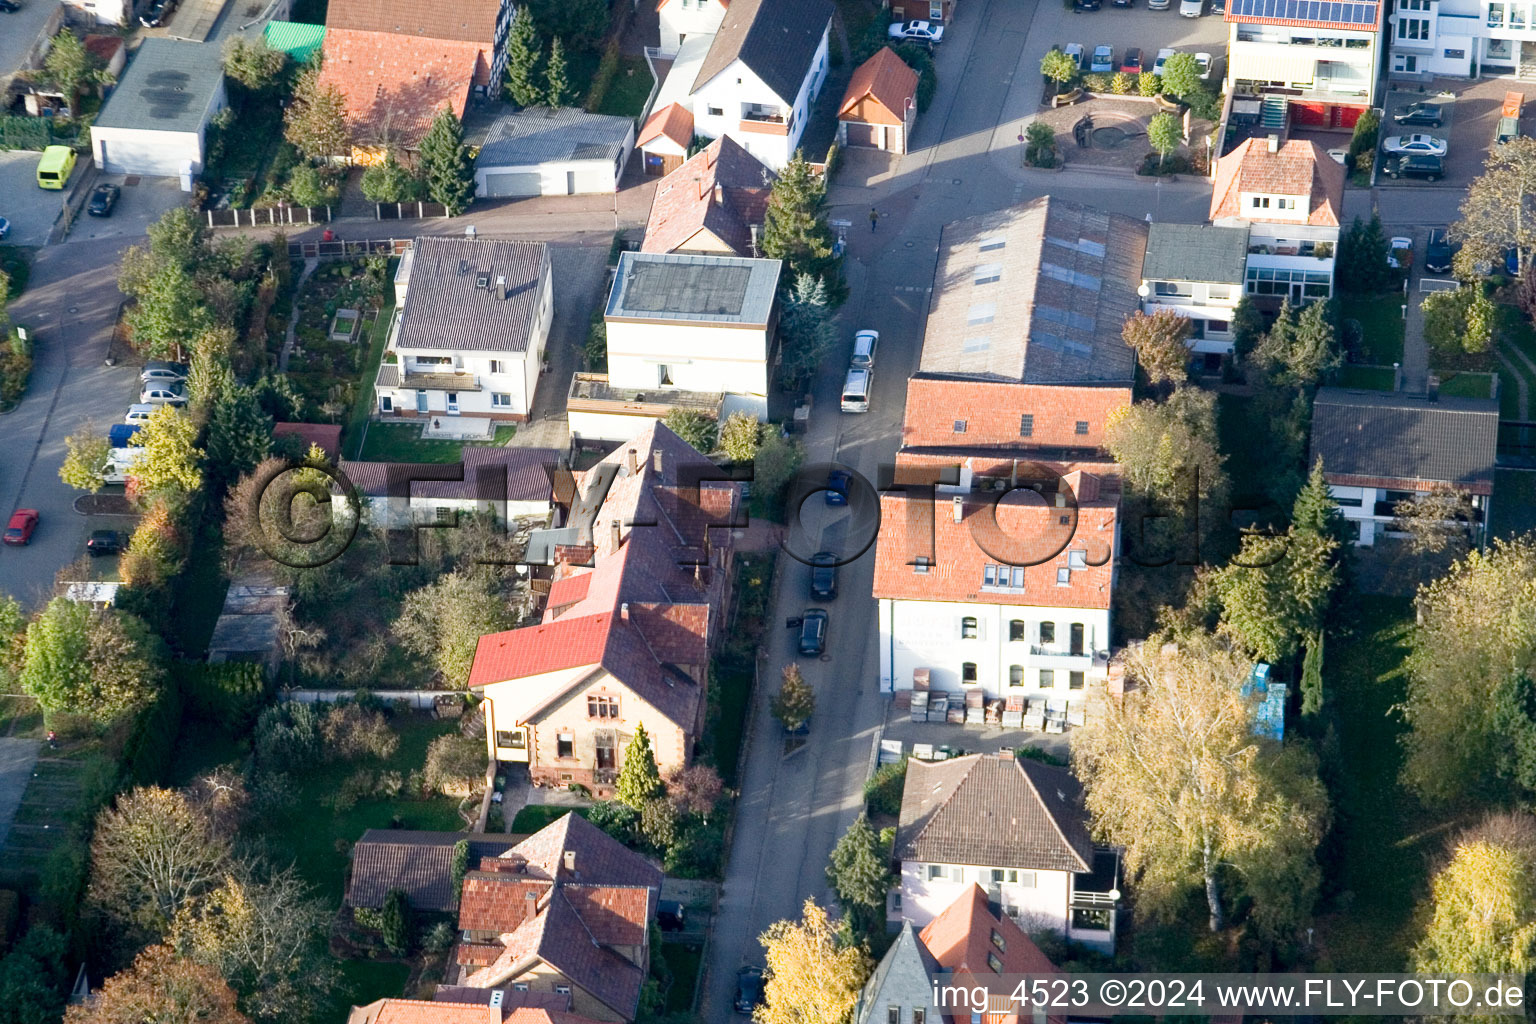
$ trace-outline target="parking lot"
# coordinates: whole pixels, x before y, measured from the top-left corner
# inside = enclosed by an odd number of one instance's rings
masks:
[[[6,242],[17,245],[40,246],[46,243],[50,231],[62,207],[64,192],[39,189],[36,179],[36,170],[41,154],[35,151],[0,151],[0,214],[11,222],[11,233]]]
[[[1116,8],[1104,0],[1102,9],[1096,12],[1076,12],[1067,10],[1058,2],[1044,1],[1038,7],[1030,29],[1029,46],[1036,61],[1053,46],[1079,42],[1090,56],[1095,46],[1106,44],[1113,46],[1116,71],[1127,47],[1141,47],[1144,67],[1149,71],[1159,48],[1168,47],[1183,51],[1211,53],[1214,63],[1209,80],[1217,87],[1225,70],[1226,26],[1221,16],[1209,12],[1198,18],[1184,18],[1178,14],[1176,1],[1169,10],[1155,11],[1145,8],[1145,0],[1136,0],[1132,8]]]
[[[1531,106],[1536,103],[1536,89],[1529,84],[1507,79],[1488,79],[1473,82],[1438,80],[1423,89],[1393,89],[1386,94],[1383,105],[1385,112],[1381,132],[1383,143],[1389,136],[1420,132],[1445,140],[1449,146],[1444,161],[1444,177],[1438,182],[1389,178],[1378,174],[1378,186],[1386,188],[1440,188],[1462,190],[1481,172],[1493,141],[1505,93],[1513,91],[1525,93],[1527,105],[1521,120],[1521,134],[1532,134]],[[1442,111],[1441,127],[1401,127],[1392,119],[1414,102],[1438,103]],[[1384,150],[1379,159],[1387,159]]]
[[[158,221],[168,210],[186,203],[190,196],[180,191],[179,179],[174,177],[145,177],[102,174],[97,177],[97,184],[110,183],[122,187],[121,196],[109,217],[91,217],[83,211],[75,220],[68,237],[70,241],[93,240],[146,234],[148,226]]]

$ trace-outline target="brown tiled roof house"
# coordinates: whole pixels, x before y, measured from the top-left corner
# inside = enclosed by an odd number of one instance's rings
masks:
[[[1275,137],[1247,139],[1218,161],[1209,219],[1216,224],[1231,220],[1260,221],[1271,219],[1241,202],[1243,195],[1262,194],[1306,198],[1308,212],[1306,224],[1324,226],[1338,226],[1341,220],[1345,167],[1333,160],[1316,142],[1294,138],[1281,145]]]
[[[910,134],[915,124],[918,75],[890,47],[884,47],[856,69],[843,96],[838,113],[840,144],[881,149],[900,154],[907,152]]]
[[[722,136],[658,182],[641,251],[656,253],[692,253],[757,257],[756,232],[762,225],[771,187],[778,176],[728,136]]]

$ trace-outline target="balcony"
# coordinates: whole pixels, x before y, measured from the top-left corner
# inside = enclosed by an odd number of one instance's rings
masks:
[[[790,121],[781,112],[748,108],[743,111],[739,129],[745,132],[783,136],[789,135]]]
[[[1093,657],[1093,652],[1085,648],[1079,649],[1072,649],[1071,647],[1055,645],[1030,645],[1030,654],[1035,657],[1083,658],[1085,659]]]
[[[620,387],[611,383],[607,375],[579,372],[574,374],[568,391],[567,410],[662,418],[674,408],[694,410],[713,416],[717,416],[724,396],[720,393],[696,392],[673,388]]]
[[[478,392],[482,389],[477,377],[471,373],[456,371],[443,372],[406,368],[401,375],[401,387],[421,391],[468,392]]]

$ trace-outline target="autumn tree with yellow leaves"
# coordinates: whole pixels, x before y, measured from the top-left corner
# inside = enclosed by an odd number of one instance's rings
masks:
[[[847,946],[838,941],[838,931],[825,910],[809,898],[804,903],[801,921],[779,920],[759,937],[765,951],[769,973],[764,1001],[753,1013],[754,1024],[845,1024],[872,966],[863,946]]]

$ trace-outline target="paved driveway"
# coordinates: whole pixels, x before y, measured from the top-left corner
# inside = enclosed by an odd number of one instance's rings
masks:
[[[121,294],[116,287],[116,266],[123,242],[76,242],[47,248],[38,253],[27,292],[10,308],[12,319],[36,332],[36,362],[30,386],[20,406],[0,419],[0,499],[0,515],[21,507],[38,508],[42,520],[29,546],[0,548],[0,589],[35,607],[47,600],[57,571],[83,554],[86,534],[98,524],[73,512],[73,500],[80,494],[60,481],[57,474],[65,453],[65,438],[90,422],[101,432],[121,418],[137,383],[136,367],[103,365]]]
[[[36,181],[36,170],[41,154],[35,151],[0,151],[0,215],[11,221],[11,233],[6,242],[17,245],[40,246],[46,243],[50,231],[62,207],[64,192],[40,189]],[[5,22],[0,21],[0,38],[4,37]]]
[[[4,847],[15,814],[19,806],[32,773],[40,745],[37,740],[0,737],[0,848]]]
[[[82,211],[71,228],[68,238],[72,242],[145,235],[149,225],[156,222],[170,209],[186,204],[190,196],[180,191],[178,177],[146,177],[100,174],[96,183],[112,183],[122,187],[122,194],[110,217],[103,218],[91,217]]]

